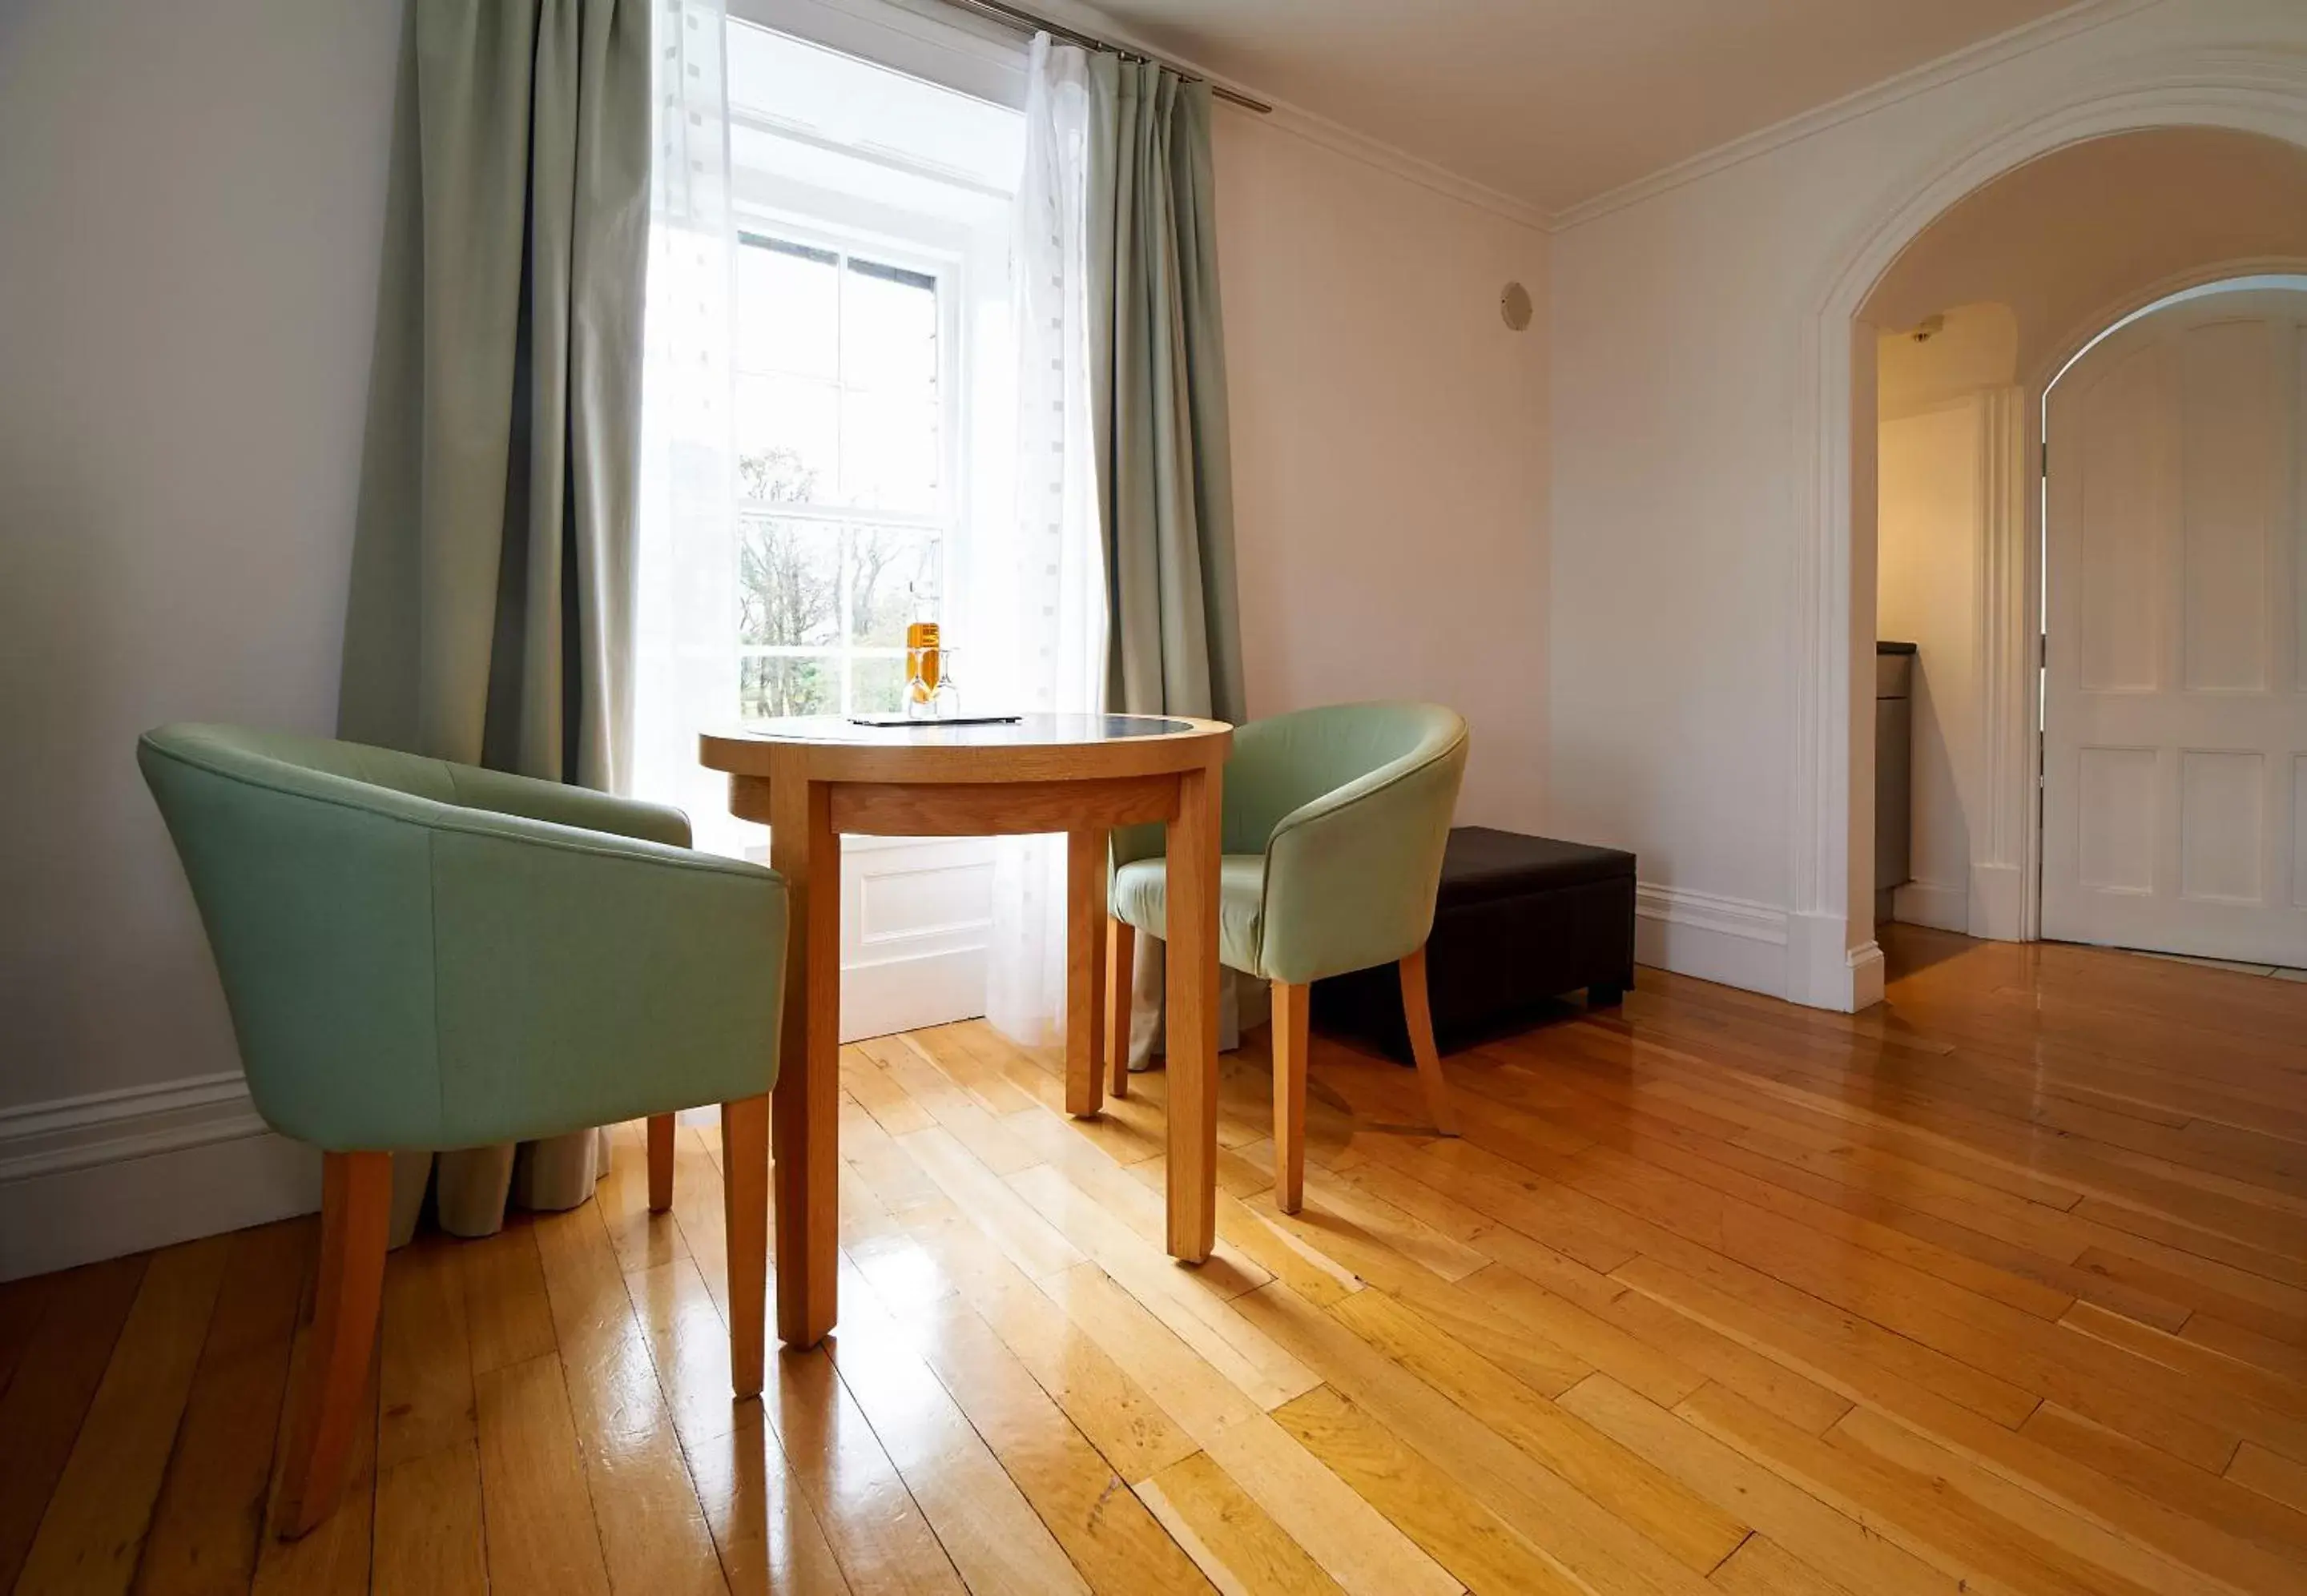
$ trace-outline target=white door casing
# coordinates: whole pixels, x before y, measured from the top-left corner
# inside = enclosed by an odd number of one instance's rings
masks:
[[[2046,561],[2042,928],[2045,937],[2292,966],[2307,965],[2307,587],[2299,476],[2307,414],[2307,293],[2277,289],[2203,295],[2148,314],[2088,350],[2051,390],[2046,414]]]

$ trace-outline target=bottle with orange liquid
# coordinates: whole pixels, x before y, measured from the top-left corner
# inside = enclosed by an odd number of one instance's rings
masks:
[[[937,692],[944,677],[939,623],[925,617],[931,604],[916,592],[914,606],[917,617],[907,626],[905,638],[907,683],[905,706],[908,716],[931,719],[936,713]]]

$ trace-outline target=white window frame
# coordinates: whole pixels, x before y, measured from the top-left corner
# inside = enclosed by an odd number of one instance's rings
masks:
[[[847,526],[883,526],[935,533],[938,538],[939,615],[948,618],[959,603],[968,541],[965,390],[967,262],[959,252],[772,206],[741,202],[735,210],[740,249],[761,247],[747,241],[757,237],[833,252],[839,260],[836,293],[846,291],[846,264],[853,257],[931,277],[936,283],[939,329],[938,408],[939,414],[939,504],[931,513],[889,511],[827,500],[768,502],[733,493],[738,529],[731,558],[741,559],[746,523],[783,520],[820,523],[837,531]],[[862,645],[853,641],[850,562],[836,556],[838,634],[832,645],[734,644],[738,661],[758,659],[837,659],[841,693],[830,713],[864,713],[853,697],[857,661],[876,659],[903,660],[903,646]],[[847,394],[836,331],[835,394]],[[733,376],[791,374],[753,371],[733,361]],[[836,450],[843,422],[836,397]]]

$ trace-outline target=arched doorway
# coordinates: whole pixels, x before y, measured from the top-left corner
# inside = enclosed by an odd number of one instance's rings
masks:
[[[2295,148],[2307,147],[2307,89],[2245,76],[2224,84],[2215,68],[2184,89],[2119,90],[2009,130],[1921,184],[1912,199],[1859,231],[1820,301],[1805,388],[1798,397],[1800,479],[1812,485],[1794,508],[1801,519],[1794,585],[1796,730],[1793,781],[1795,936],[1789,948],[1789,996],[1824,1007],[1860,1008],[1880,999],[1881,953],[1874,940],[1873,696],[1874,638],[1874,340],[1879,329],[1865,318],[1871,301],[1910,249],[1967,200],[2030,167],[2036,181],[2055,181],[2060,156],[2120,135],[2222,130]],[[2105,322],[2169,289],[2171,276],[2236,268],[2231,260],[2164,268],[2163,280],[2134,285],[2118,303],[2099,307],[2084,325],[2047,336],[2044,347],[2076,348]],[[2023,605],[2040,592],[2024,559],[2001,572]],[[2307,243],[2266,252],[2278,257],[2307,258]],[[2020,550],[2036,523],[2025,507]],[[2056,366],[2033,372],[2045,388]]]

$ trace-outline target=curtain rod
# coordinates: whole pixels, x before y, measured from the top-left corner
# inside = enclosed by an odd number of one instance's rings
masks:
[[[999,0],[942,0],[946,4],[1027,34],[1044,31],[1061,41],[1167,67],[1190,80],[1208,81],[1204,75],[1134,47],[1120,45],[1076,30]],[[1261,115],[1272,112],[1272,105],[1211,81],[1214,96]]]

